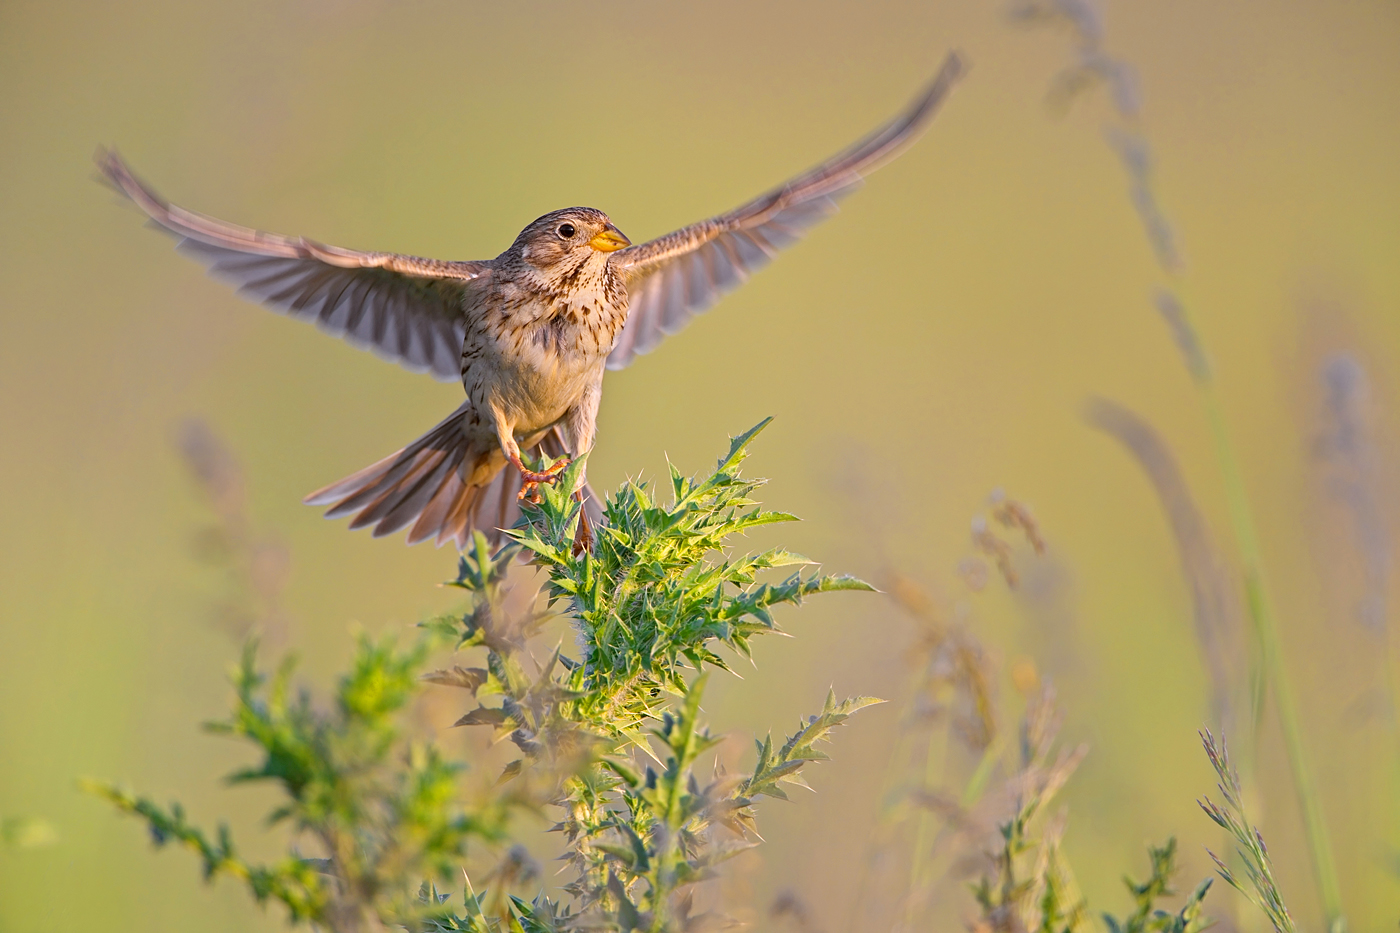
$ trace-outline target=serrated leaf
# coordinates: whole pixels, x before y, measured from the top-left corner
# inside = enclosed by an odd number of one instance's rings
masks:
[[[859,710],[875,705],[885,704],[887,700],[871,696],[857,696],[843,701],[837,709],[840,714],[848,716]]]
[[[766,552],[758,557],[768,567],[773,568],[796,565],[811,565],[817,563],[800,554],[778,549]]]
[[[483,725],[502,726],[507,720],[506,713],[501,709],[496,708],[478,707],[454,722],[453,726]]]
[[[827,592],[849,590],[872,592],[879,592],[872,585],[851,575],[822,576],[819,588],[819,592]]]
[[[486,680],[489,672],[481,668],[464,668],[457,665],[449,669],[433,671],[422,675],[421,679],[427,682],[439,685],[461,688],[475,693]]]

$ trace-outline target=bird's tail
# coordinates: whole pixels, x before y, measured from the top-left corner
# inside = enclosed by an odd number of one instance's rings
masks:
[[[411,545],[435,537],[438,547],[451,540],[464,549],[474,530],[482,531],[494,547],[502,540],[501,530],[511,528],[520,517],[518,495],[522,481],[517,470],[503,468],[508,462],[493,438],[486,447],[463,430],[463,418],[470,411],[469,402],[420,438],[395,453],[335,483],[306,496],[304,503],[329,506],[326,518],[354,515],[350,528],[372,526],[375,537],[391,534],[411,524],[406,541]],[[567,453],[557,430],[551,429],[535,444],[535,450],[552,458]],[[591,489],[585,489],[584,507],[590,520],[599,521],[602,514]]]

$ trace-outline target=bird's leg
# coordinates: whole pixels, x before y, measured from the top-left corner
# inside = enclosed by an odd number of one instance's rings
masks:
[[[538,501],[537,488],[539,484],[553,481],[569,464],[570,458],[566,458],[542,471],[533,471],[526,467],[522,461],[520,449],[514,434],[514,420],[508,417],[498,404],[489,401],[489,409],[492,414],[501,448],[508,460],[520,473],[523,482],[517,498],[523,500]]]
[[[592,448],[596,434],[596,419],[601,392],[601,368],[597,379],[590,384],[563,419],[563,439],[569,450],[585,454]],[[579,518],[571,555],[577,556],[592,549],[594,538],[584,505],[587,492],[585,469],[581,469],[577,478],[578,488],[574,497],[580,504]]]
[[[579,519],[570,556],[577,557],[583,553],[591,551],[594,543],[594,537],[587,514],[587,510],[584,504],[585,492],[581,487],[574,495],[575,501],[580,502]]]
[[[553,482],[557,477],[570,463],[570,458],[564,458],[543,471],[534,471],[527,468],[521,460],[518,447],[507,453],[508,458],[522,476],[522,485],[517,498],[538,501],[537,487],[542,483]]]

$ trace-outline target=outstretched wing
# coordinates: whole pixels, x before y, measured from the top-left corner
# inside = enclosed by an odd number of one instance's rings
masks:
[[[628,278],[630,312],[628,321],[608,359],[608,369],[621,369],[630,363],[635,355],[647,353],[745,280],[813,226],[836,211],[836,201],[856,189],[863,177],[900,153],[922,133],[957,80],[965,71],[964,61],[955,53],[948,55],[936,77],[903,113],[848,149],[806,173],[728,213],[695,224],[651,241],[619,251],[613,262]]]
[[[231,224],[167,203],[138,179],[115,152],[103,150],[95,158],[104,176],[161,226],[179,238],[178,249],[202,262],[213,276],[235,285],[240,293],[293,317],[313,321],[322,329],[416,372],[428,372],[444,382],[460,379],[460,354],[465,333],[464,304],[467,283],[491,272],[490,261],[448,262],[382,252],[363,252],[324,245],[303,237],[285,237]]]

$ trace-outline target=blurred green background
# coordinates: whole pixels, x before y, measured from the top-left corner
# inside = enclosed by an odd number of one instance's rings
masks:
[[[0,517],[0,817],[42,816],[60,837],[51,847],[0,849],[0,930],[272,930],[283,923],[229,882],[205,889],[184,853],[151,854],[139,826],[75,790],[79,776],[117,777],[161,799],[180,797],[196,820],[248,826],[271,798],[217,784],[247,753],[194,727],[224,711],[236,641],[212,618],[229,582],[191,544],[210,515],[176,450],[179,423],[201,417],[241,461],[251,524],[286,548],[285,645],[302,653],[306,682],[322,686],[349,654],[352,624],[377,632],[451,605],[452,553],[346,531],[300,503],[301,495],[384,455],[439,420],[461,394],[235,298],[92,181],[91,151],[112,143],[168,198],[226,219],[351,247],[451,258],[494,257],[532,217],[567,204],[597,205],[636,241],[733,206],[846,145],[900,108],[952,46],[967,52],[974,69],[919,146],[872,178],[835,219],[655,353],[608,377],[591,477],[606,489],[627,475],[707,467],[726,439],[772,413],[751,469],[774,478],[766,502],[806,518],[777,538],[834,569],[878,579],[895,568],[972,614],[970,624],[1004,662],[1028,656],[1057,682],[1067,711],[1065,739],[1092,747],[1070,790],[1069,854],[1093,903],[1117,908],[1122,870],[1143,871],[1142,843],[1178,834],[1191,883],[1209,870],[1201,846],[1222,844],[1193,801],[1212,784],[1194,730],[1209,718],[1206,681],[1175,546],[1150,484],[1118,444],[1083,423],[1084,400],[1102,394],[1143,413],[1172,445],[1218,543],[1230,544],[1221,487],[1195,392],[1149,294],[1162,281],[1103,129],[1113,112],[1101,90],[1062,113],[1046,105],[1046,89],[1074,55],[1069,34],[1013,27],[999,2],[486,4],[380,0],[86,4],[0,3]],[[1138,70],[1159,195],[1186,257],[1182,284],[1213,360],[1253,501],[1354,931],[1393,927],[1400,898],[1396,728],[1384,703],[1387,639],[1357,623],[1355,607],[1376,581],[1327,482],[1322,362],[1340,350],[1365,368],[1379,527],[1395,530],[1400,396],[1400,8],[1393,1],[1182,3],[1108,3],[1106,47]],[[824,930],[845,929],[902,716],[897,702],[860,715],[810,780],[819,793],[761,805],[766,844],[729,885],[756,917],[783,890],[803,898]],[[843,593],[780,620],[796,638],[758,645],[759,674],[715,683],[707,705],[714,727],[739,734],[788,729],[833,687],[903,701],[912,626],[883,598]],[[998,487],[1032,507],[1051,546],[1023,594],[959,595],[955,568],[969,549],[968,525]],[[1272,715],[1262,722],[1258,808],[1286,895],[1313,929],[1318,909]],[[1396,596],[1387,549],[1379,592]],[[276,843],[242,830],[254,853]],[[1232,913],[1222,887],[1212,911]]]

